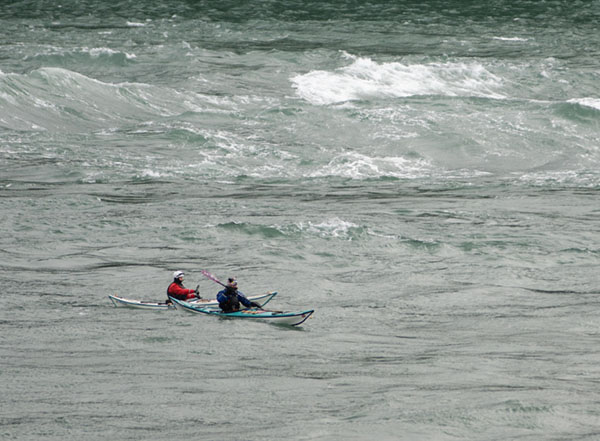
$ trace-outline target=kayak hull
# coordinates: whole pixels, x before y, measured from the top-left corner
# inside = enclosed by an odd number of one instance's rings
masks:
[[[247,309],[229,313],[225,313],[220,310],[210,309],[195,305],[192,303],[179,300],[172,298],[173,303],[177,309],[185,312],[201,314],[225,318],[231,318],[249,320],[258,320],[280,325],[297,326],[303,323],[313,314],[314,310],[309,310],[298,312],[294,312],[272,311],[254,308]]]
[[[146,310],[160,310],[175,309],[174,305],[163,302],[153,302],[129,299],[124,298],[116,295],[108,295],[109,298],[115,307],[121,307]],[[219,310],[218,302],[216,299],[199,299],[185,303],[211,310]],[[262,295],[249,296],[248,299],[261,305],[264,306],[277,295],[277,292],[270,292]]]
[[[175,309],[171,304],[145,301],[138,300],[128,299],[115,295],[108,295],[109,298],[115,307],[121,307],[137,309],[152,310],[158,310]]]

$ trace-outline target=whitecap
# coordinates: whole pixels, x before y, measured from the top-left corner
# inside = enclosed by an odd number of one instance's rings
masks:
[[[89,53],[93,57],[99,57],[105,55],[111,56],[112,55],[117,55],[122,54],[128,59],[136,59],[136,54],[125,53],[108,48],[103,47],[99,48],[94,48],[90,49],[85,47],[81,51]]]
[[[595,98],[588,97],[584,98],[572,99],[568,100],[569,103],[574,103],[578,104],[582,106],[593,108],[597,110],[600,110],[600,98]]]
[[[489,71],[479,62],[459,63],[454,62],[419,64],[404,64],[397,62],[378,63],[368,58],[360,57],[353,60],[351,64],[333,71],[317,70],[292,77],[291,81],[299,96],[314,105],[327,105],[349,101],[384,98],[395,98],[430,95],[486,97],[496,99],[502,99],[506,97],[496,91],[503,83],[502,79]]]
[[[147,169],[146,169],[142,171],[142,176],[144,177],[159,178],[163,176],[161,173],[153,170]]]
[[[335,176],[354,179],[361,179],[387,177],[410,179],[418,178],[429,174],[431,168],[429,164],[422,160],[411,160],[400,157],[372,157],[355,152],[348,152],[336,157],[327,164],[318,170],[311,173],[308,177],[318,177]]]
[[[515,41],[524,42],[529,40],[527,38],[515,37],[491,37],[496,40],[507,41]]]
[[[297,225],[300,230],[322,237],[345,238],[350,238],[350,233],[352,229],[360,228],[359,226],[351,222],[345,221],[337,217],[325,220],[319,223],[316,223],[311,221],[298,223]]]
[[[119,53],[119,52],[109,48],[104,47],[100,48],[94,48],[90,49],[85,47],[81,51],[87,52],[91,55],[96,57],[102,55],[113,55]]]

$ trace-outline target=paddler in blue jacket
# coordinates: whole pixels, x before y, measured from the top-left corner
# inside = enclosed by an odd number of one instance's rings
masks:
[[[226,313],[240,310],[240,303],[248,308],[252,307],[256,307],[260,308],[260,305],[251,301],[238,291],[237,282],[234,278],[229,278],[226,288],[218,292],[217,297],[221,310]]]

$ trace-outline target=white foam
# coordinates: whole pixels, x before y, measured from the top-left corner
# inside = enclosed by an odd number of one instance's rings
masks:
[[[570,103],[574,103],[578,104],[582,106],[593,108],[597,110],[600,110],[600,99],[596,98],[586,97],[587,98],[572,99],[567,101]]]
[[[87,52],[89,52],[91,56],[96,56],[105,55],[103,54],[111,55],[119,53],[119,52],[112,49],[103,47],[101,48],[94,48],[90,49],[86,47],[82,48],[82,51]]]
[[[528,39],[519,37],[494,37],[492,38],[496,40],[507,41],[516,41],[523,42],[528,41]]]
[[[345,221],[336,217],[335,218],[329,219],[319,223],[314,223],[310,221],[306,223],[302,222],[298,224],[299,229],[323,237],[347,238],[351,229],[355,228],[359,228],[359,226],[351,222]]]
[[[145,177],[158,178],[164,176],[161,173],[150,169],[146,169],[142,171],[142,176]]]
[[[335,158],[326,165],[310,174],[309,177],[337,176],[354,179],[377,178],[384,176],[407,179],[417,178],[425,176],[431,172],[431,168],[425,161],[419,160],[410,160],[400,157],[372,157],[355,152],[347,152]]]
[[[101,48],[94,48],[90,49],[85,47],[81,51],[89,53],[93,57],[99,57],[103,55],[115,55],[123,53],[112,49],[103,47]],[[124,53],[125,57],[128,59],[132,59],[136,58],[136,54]]]
[[[502,79],[488,71],[484,66],[477,62],[459,63],[404,64],[397,62],[378,63],[368,58],[354,58],[350,65],[331,71],[318,70],[290,78],[300,97],[316,105],[325,105],[345,102],[346,101],[404,97],[426,95],[487,97],[501,99],[506,97],[496,91],[502,84]]]

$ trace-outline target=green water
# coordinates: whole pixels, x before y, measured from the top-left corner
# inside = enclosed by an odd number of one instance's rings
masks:
[[[595,439],[599,437],[597,396],[600,223],[599,2],[272,2],[54,2],[16,1],[0,7],[0,259],[2,345],[0,439],[15,440],[418,440]],[[221,287],[200,275],[205,268],[223,280],[234,274],[245,294],[279,291],[271,307],[291,311],[315,309],[315,315],[298,329],[177,313],[114,309],[106,295],[162,301],[174,270],[186,271],[186,285],[212,298]]]

